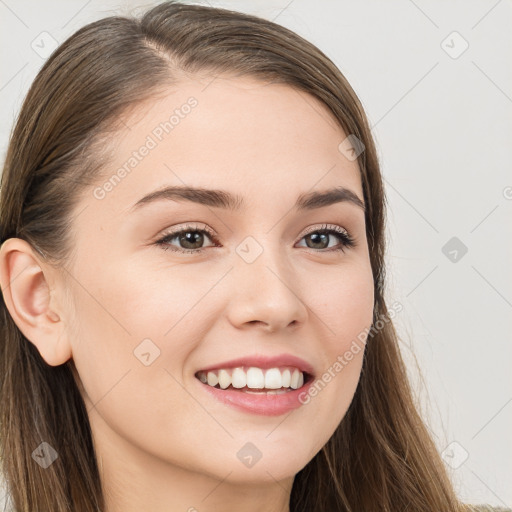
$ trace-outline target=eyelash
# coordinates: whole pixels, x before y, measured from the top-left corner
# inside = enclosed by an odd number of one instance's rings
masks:
[[[202,253],[207,247],[196,249],[187,249],[177,248],[169,245],[168,241],[172,240],[182,234],[190,232],[197,232],[207,234],[216,245],[219,241],[210,230],[191,225],[187,225],[182,229],[166,234],[154,243],[164,250],[171,250],[180,253],[191,253],[195,254]],[[321,228],[313,229],[304,234],[301,239],[314,233],[329,234],[337,235],[341,239],[341,243],[333,248],[321,249],[305,248],[314,252],[336,252],[340,251],[345,252],[345,249],[356,247],[356,240],[345,230],[337,226],[333,226],[323,225]]]

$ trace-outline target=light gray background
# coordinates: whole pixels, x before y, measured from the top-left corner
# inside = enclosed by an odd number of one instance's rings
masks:
[[[232,1],[209,1],[210,5],[253,13],[282,24],[319,46],[340,68],[354,88],[366,110],[376,139],[388,196],[388,302],[400,301],[405,309],[395,318],[414,388],[462,500],[512,507],[512,390],[510,372],[511,354],[512,270],[511,216],[512,210],[512,60],[511,1],[372,0],[311,2],[306,0]],[[60,43],[84,24],[108,15],[135,12],[158,2],[80,0],[28,1],[0,0],[1,73],[0,77],[1,155],[3,161],[11,127],[24,95],[44,60],[32,47],[48,45],[51,37]],[[456,236],[455,246],[442,250],[451,238]],[[460,252],[461,242],[467,247],[467,254]],[[415,356],[424,379],[417,372]],[[467,41],[469,47],[459,55]]]

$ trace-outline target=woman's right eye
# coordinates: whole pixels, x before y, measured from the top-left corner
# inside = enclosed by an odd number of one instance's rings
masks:
[[[204,241],[205,237],[215,240],[217,242],[212,233],[204,229],[190,228],[183,229],[168,233],[163,237],[155,242],[157,245],[161,246],[162,249],[185,253],[198,253],[203,251],[205,247],[196,247],[201,246]],[[170,244],[176,238],[180,244],[185,245],[185,247],[177,247]]]

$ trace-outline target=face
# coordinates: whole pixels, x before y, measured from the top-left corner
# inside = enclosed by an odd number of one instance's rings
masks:
[[[73,226],[75,245],[69,271],[68,334],[96,442],[103,459],[143,460],[147,468],[173,467],[223,480],[228,472],[233,483],[290,479],[312,459],[334,432],[352,400],[360,374],[363,350],[353,350],[355,340],[371,326],[374,296],[363,209],[354,198],[364,199],[357,164],[337,149],[347,135],[336,124],[326,107],[313,97],[283,85],[229,77],[216,79],[205,89],[206,83],[190,79],[124,117],[126,128],[115,136],[112,164],[95,186],[86,190],[76,205]],[[353,199],[312,203],[308,197],[338,187],[352,191]],[[145,197],[170,186],[222,191],[225,195],[173,191],[139,202]],[[258,390],[264,381],[268,388],[286,388],[285,393],[271,394]],[[301,382],[295,369],[304,371],[305,383]]]

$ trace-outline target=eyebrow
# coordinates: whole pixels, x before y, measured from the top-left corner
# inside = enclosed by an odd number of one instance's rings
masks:
[[[167,186],[167,187],[154,191],[146,195],[136,202],[128,211],[131,212],[138,210],[145,205],[161,200],[187,201],[213,207],[233,210],[238,212],[244,205],[244,200],[242,196],[221,190],[200,188],[185,186]],[[365,205],[361,199],[351,190],[341,186],[321,191],[314,191],[302,194],[298,197],[294,206],[297,211],[313,210],[339,203],[347,203],[355,205],[365,211]]]

